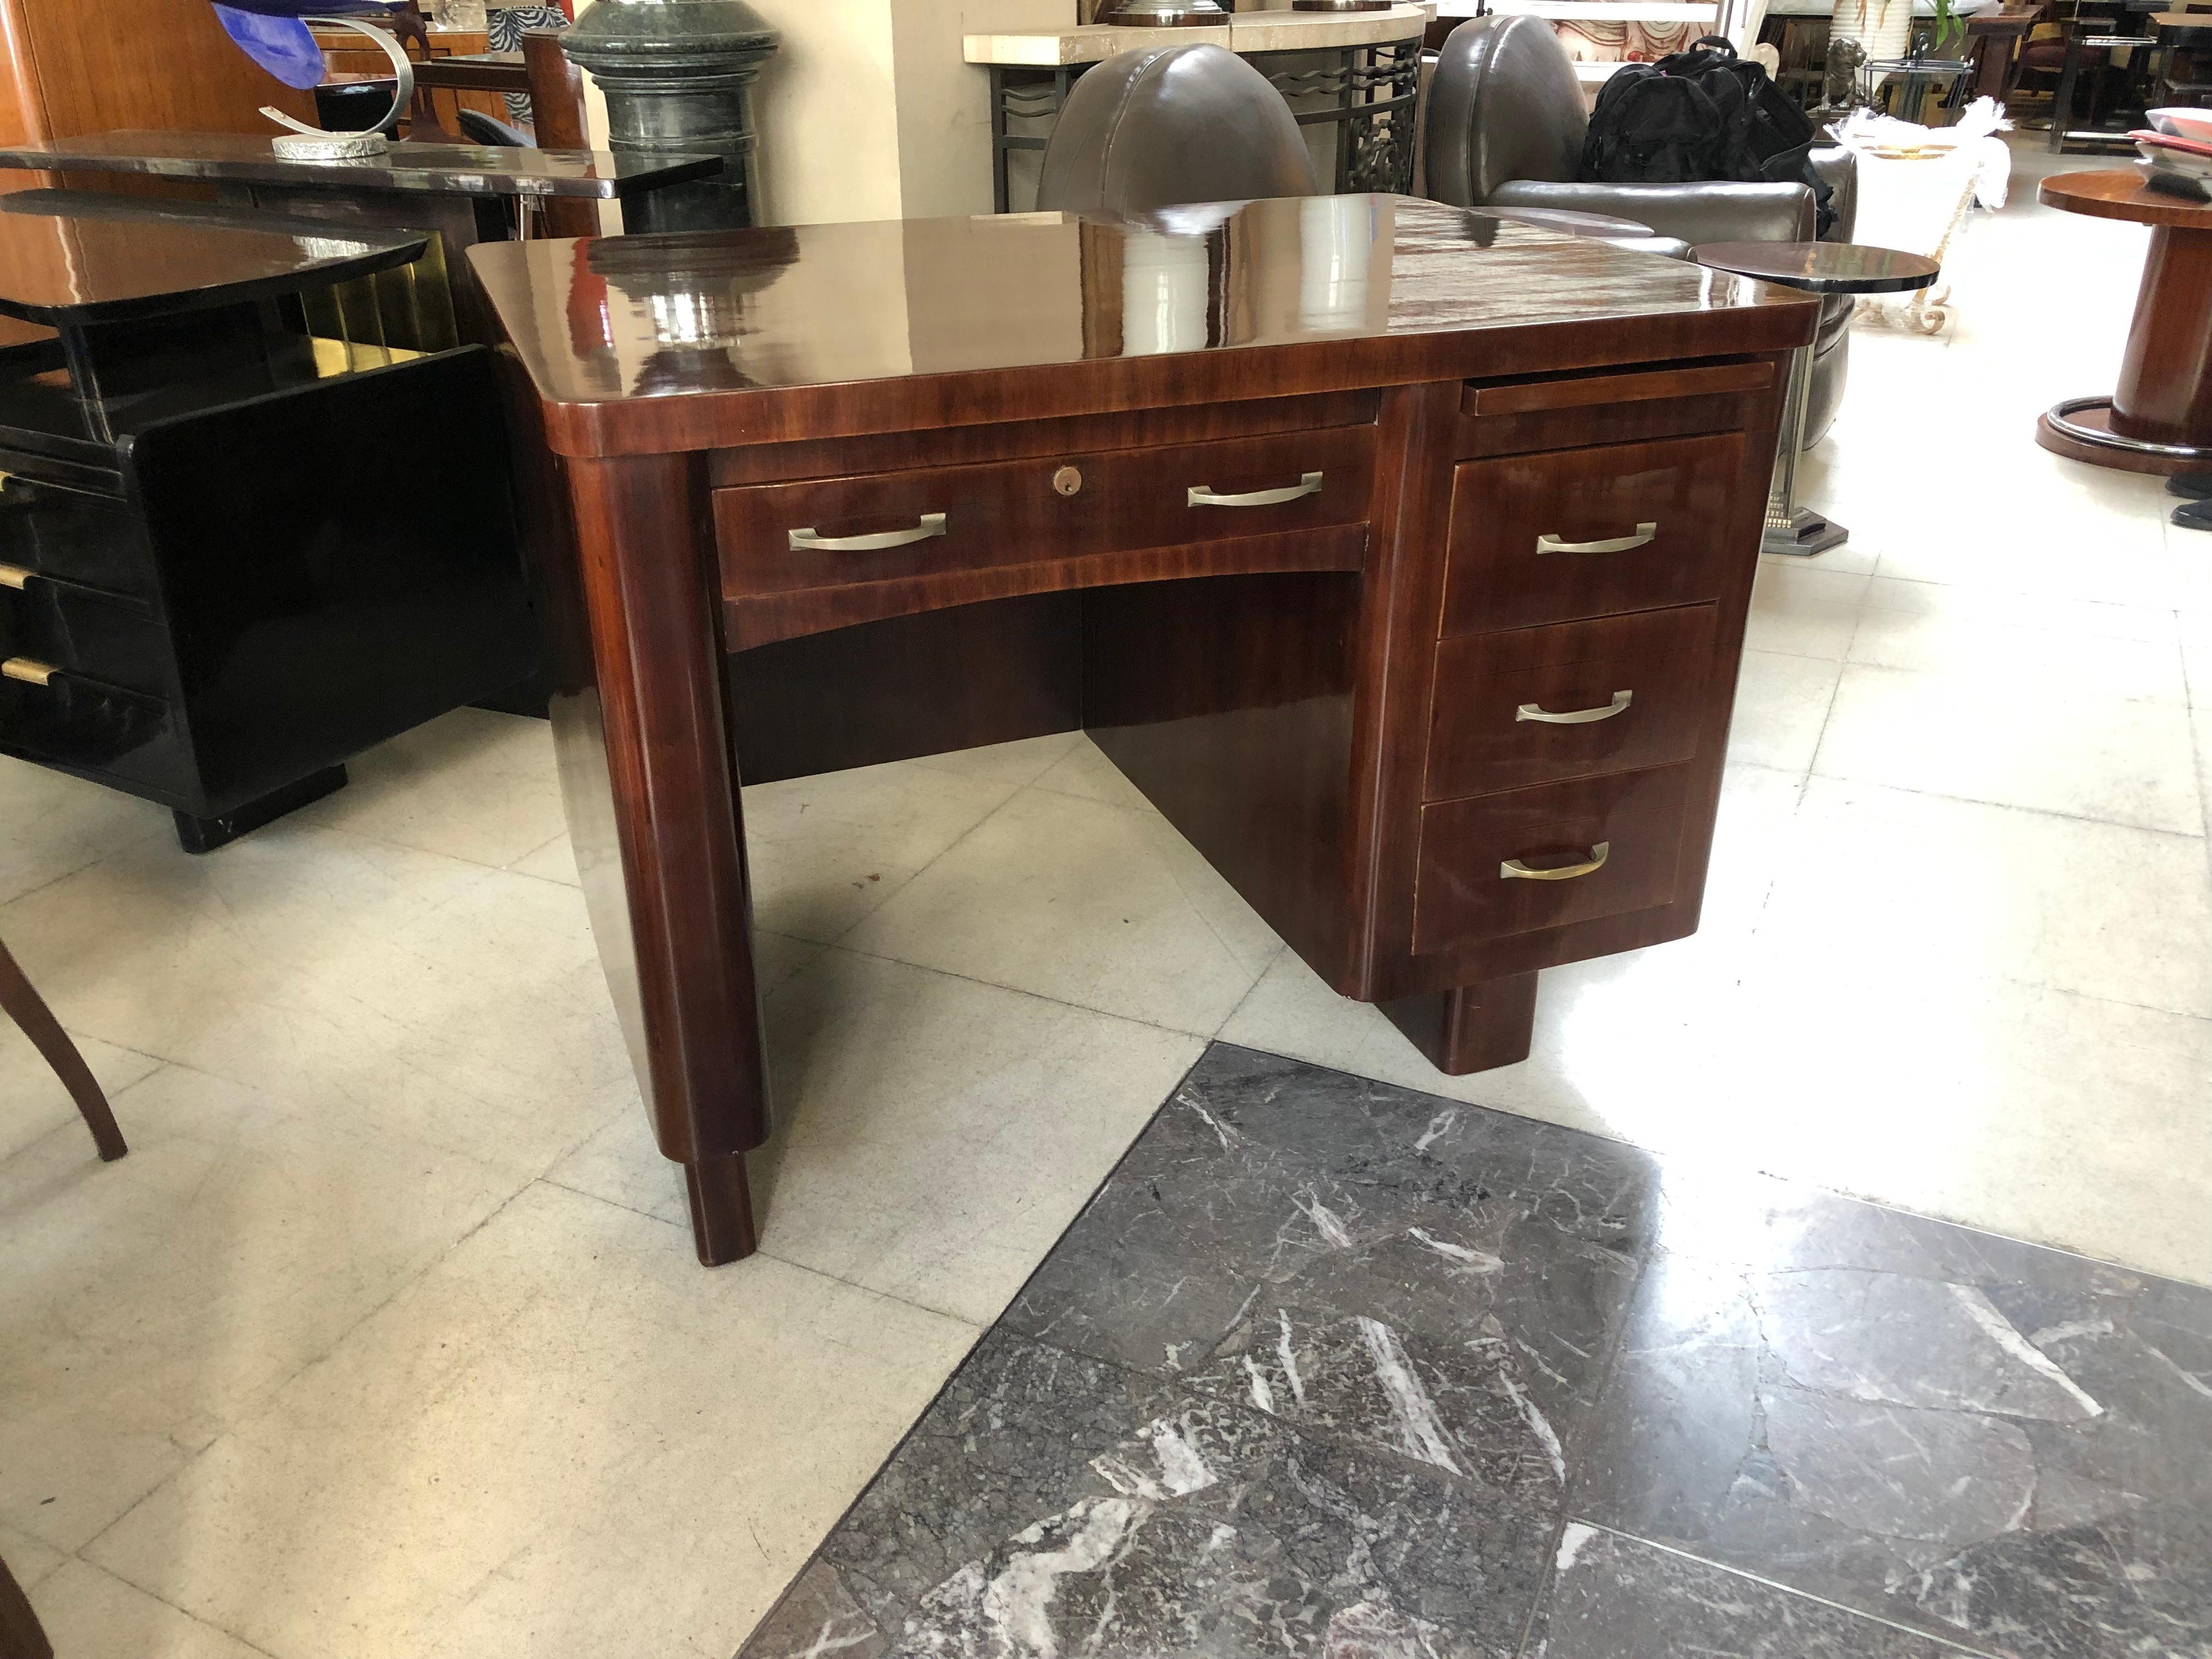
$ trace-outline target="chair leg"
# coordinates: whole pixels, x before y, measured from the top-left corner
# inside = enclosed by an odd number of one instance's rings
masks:
[[[59,1078],[76,1103],[90,1129],[101,1160],[112,1162],[125,1157],[128,1149],[106,1099],[73,1041],[70,1038],[3,945],[0,945],[0,1007],[18,1024]]]
[[[53,1650],[27,1597],[3,1562],[0,1561],[0,1659],[53,1659]]]

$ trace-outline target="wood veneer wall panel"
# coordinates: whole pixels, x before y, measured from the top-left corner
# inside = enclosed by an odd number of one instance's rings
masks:
[[[228,38],[206,0],[6,0],[17,25],[9,45],[20,81],[26,53],[41,106],[45,137],[58,138],[125,129],[265,133],[274,129],[258,110],[268,103],[305,120],[313,119],[313,95],[286,88],[254,65]]]

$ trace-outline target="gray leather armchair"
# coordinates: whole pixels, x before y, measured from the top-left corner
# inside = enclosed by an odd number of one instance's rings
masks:
[[[1532,15],[1492,15],[1471,20],[1451,33],[1443,50],[1430,95],[1425,143],[1427,189],[1433,198],[1459,206],[1554,208],[1631,218],[1683,242],[1812,240],[1817,222],[1814,194],[1802,184],[1706,183],[1645,185],[1581,182],[1577,176],[1587,118],[1583,97],[1566,52],[1549,24]],[[1825,434],[1840,404],[1846,375],[1852,298],[1838,295],[1823,304],[1805,432],[1808,446]],[[1830,240],[1850,241],[1856,220],[1856,158],[1838,146],[1814,149],[1814,162],[1834,191]]]
[[[1125,214],[1189,204],[1318,195],[1320,189],[1304,138],[1283,97],[1265,76],[1235,54],[1211,44],[1134,50],[1109,58],[1084,74],[1073,88],[1044,154],[1038,199],[1039,210]]]

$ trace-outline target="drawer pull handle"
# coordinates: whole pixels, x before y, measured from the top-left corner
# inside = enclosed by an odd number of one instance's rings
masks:
[[[1611,719],[1632,707],[1633,690],[1626,690],[1615,692],[1607,706],[1559,713],[1547,711],[1536,703],[1520,705],[1516,712],[1516,721],[1530,721],[1565,726],[1589,724]]]
[[[1569,543],[1552,535],[1541,535],[1537,538],[1536,550],[1539,555],[1560,552],[1602,554],[1628,551],[1647,545],[1656,538],[1659,528],[1656,520],[1638,523],[1634,535],[1581,543]]]
[[[0,562],[0,587],[18,591],[26,589],[37,573],[21,567]]]
[[[1320,471],[1303,473],[1300,484],[1243,494],[1218,495],[1207,486],[1192,486],[1188,492],[1188,507],[1261,507],[1283,504],[1323,492],[1325,474]]]
[[[915,528],[866,535],[842,538],[823,538],[813,528],[792,529],[787,534],[791,550],[855,551],[884,550],[914,544],[947,534],[948,519],[945,512],[923,514]]]
[[[1519,860],[1507,860],[1500,866],[1500,879],[1524,879],[1545,881],[1558,881],[1578,878],[1596,872],[1604,866],[1609,855],[1609,842],[1599,842],[1590,848],[1589,861],[1558,868],[1544,869],[1533,868]]]
[[[52,665],[27,658],[16,657],[0,661],[0,677],[40,687],[48,686],[59,670]]]

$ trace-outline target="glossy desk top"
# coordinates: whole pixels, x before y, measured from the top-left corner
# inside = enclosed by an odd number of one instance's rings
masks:
[[[717,173],[723,164],[716,156],[648,160],[604,152],[564,151],[400,143],[383,155],[356,161],[299,161],[276,156],[270,137],[222,133],[120,131],[0,148],[0,167],[57,171],[123,173],[209,181],[467,195],[614,198]]]
[[[1804,295],[1679,261],[1402,197],[1350,196],[1171,209],[1133,222],[1041,214],[480,246],[470,251],[483,287],[546,407],[549,440],[566,454],[655,453],[717,443],[831,435],[1273,393],[1271,375],[1310,391],[1791,348],[1811,339],[1816,306]]]
[[[118,321],[233,303],[329,283],[414,262],[425,252],[426,240],[403,233],[325,236],[144,217],[82,216],[0,212],[0,313],[53,326]]]

